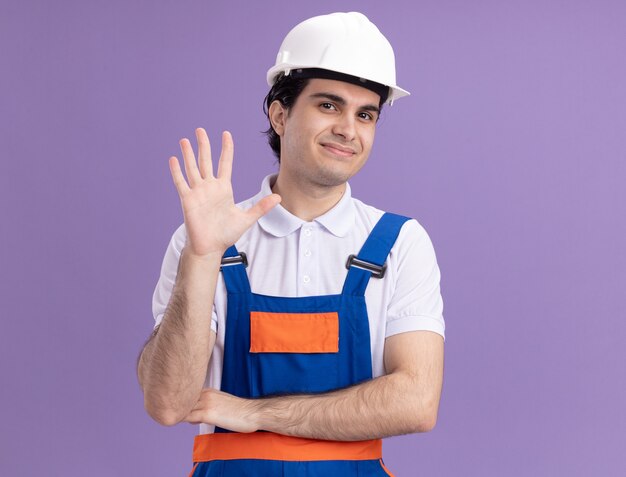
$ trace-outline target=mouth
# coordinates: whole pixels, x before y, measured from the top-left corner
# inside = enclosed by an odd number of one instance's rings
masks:
[[[343,146],[333,143],[322,143],[321,145],[324,149],[333,154],[338,156],[345,157],[350,157],[356,154],[355,150],[351,148]]]

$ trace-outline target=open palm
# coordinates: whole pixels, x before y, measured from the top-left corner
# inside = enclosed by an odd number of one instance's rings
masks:
[[[222,134],[222,148],[216,177],[214,175],[209,140],[205,130],[198,127],[196,134],[198,145],[198,158],[197,165],[192,146],[187,138],[180,141],[187,181],[183,175],[178,160],[174,155],[169,160],[170,171],[181,201],[186,229],[189,252],[198,256],[204,256],[216,253],[223,254],[228,247],[234,244],[249,227],[280,202],[280,196],[272,194],[263,198],[248,210],[242,210],[235,205],[231,180],[234,149],[232,137],[228,131]]]

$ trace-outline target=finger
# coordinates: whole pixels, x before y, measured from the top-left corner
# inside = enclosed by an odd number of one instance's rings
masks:
[[[194,187],[201,179],[200,173],[197,166],[194,154],[193,149],[190,142],[187,138],[183,138],[180,142],[180,145],[184,160],[185,170],[187,177],[188,182],[190,187]]]
[[[192,411],[181,421],[183,422],[187,422],[193,424],[200,424],[204,422],[205,420],[202,412],[200,411]]]
[[[232,172],[232,167],[234,152],[234,145],[231,133],[225,130],[222,135],[222,149],[218,166],[217,178],[231,180]]]
[[[198,145],[198,164],[200,173],[203,178],[213,177],[213,170],[209,138],[206,132],[203,128],[197,128],[195,132]]]
[[[170,171],[173,181],[178,193],[181,197],[190,190],[188,185],[182,173],[178,160],[175,156],[169,157],[169,165]]]
[[[200,422],[199,416],[197,415],[198,413],[194,411],[192,411],[184,418],[183,418],[181,422],[187,422],[191,424],[199,424]]]
[[[267,213],[273,208],[281,202],[281,197],[277,194],[270,194],[259,201],[252,207],[248,209],[247,213],[254,222]]]

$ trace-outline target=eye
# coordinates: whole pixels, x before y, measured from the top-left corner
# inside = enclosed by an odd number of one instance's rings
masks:
[[[358,114],[359,118],[360,118],[366,121],[372,121],[375,119],[373,114],[372,114],[368,112],[361,112]]]
[[[334,104],[329,102],[323,102],[325,103],[321,103],[320,106],[322,109],[329,110],[336,110],[336,108]]]

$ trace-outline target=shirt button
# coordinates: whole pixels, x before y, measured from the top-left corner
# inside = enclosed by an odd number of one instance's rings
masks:
[[[311,251],[307,249],[306,251],[305,249],[304,256],[306,257],[310,257],[311,255]]]
[[[305,236],[311,236],[311,230],[310,228],[307,228],[304,230]]]
[[[310,281],[310,277],[308,275],[304,275],[303,279],[304,283],[309,283]]]

